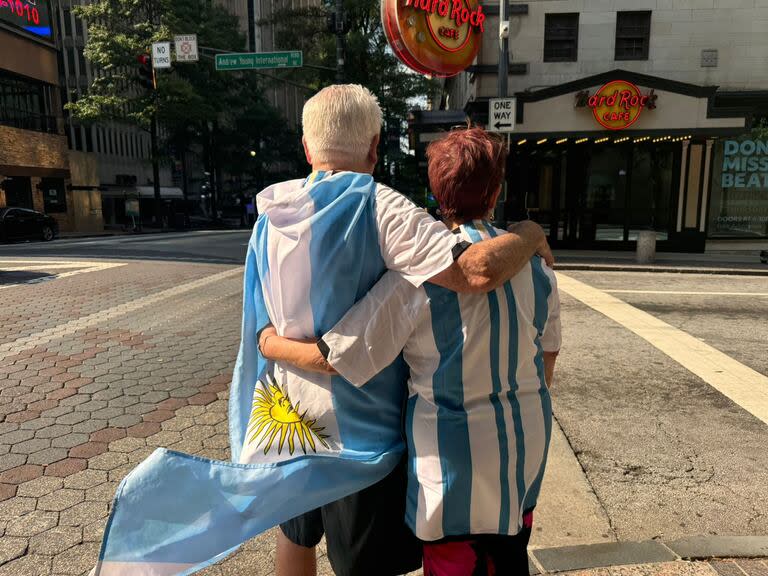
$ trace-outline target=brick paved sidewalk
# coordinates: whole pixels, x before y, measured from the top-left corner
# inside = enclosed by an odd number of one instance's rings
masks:
[[[227,459],[226,392],[238,345],[241,302],[241,269],[226,267],[142,262],[46,282],[5,288],[0,341],[0,575],[85,575],[95,562],[110,503],[119,481],[158,445],[215,458]],[[262,544],[252,544],[243,555],[248,556]],[[264,562],[265,574],[271,572],[272,562]],[[271,548],[265,536],[266,553]]]

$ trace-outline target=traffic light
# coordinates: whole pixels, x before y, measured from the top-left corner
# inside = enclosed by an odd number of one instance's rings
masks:
[[[153,67],[151,57],[147,54],[143,54],[137,57],[137,60],[139,64],[139,81],[140,85],[149,90],[154,90],[156,87]]]

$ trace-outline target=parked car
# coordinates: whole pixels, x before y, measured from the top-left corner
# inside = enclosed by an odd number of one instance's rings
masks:
[[[23,208],[7,207],[0,209],[0,240],[7,241],[25,239],[41,239],[45,241],[53,240],[58,235],[58,225],[56,220],[52,217],[36,211]]]

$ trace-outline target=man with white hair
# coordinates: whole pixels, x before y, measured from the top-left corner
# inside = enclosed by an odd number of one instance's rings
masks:
[[[257,266],[260,277],[258,290],[272,324],[280,335],[295,338],[317,338],[330,329],[373,285],[387,269],[396,271],[415,286],[430,282],[457,292],[485,292],[495,289],[522,269],[536,252],[553,262],[542,228],[531,222],[523,222],[511,233],[476,244],[467,244],[398,192],[373,181],[372,174],[377,161],[382,114],[376,97],[360,85],[333,85],[322,90],[305,104],[303,114],[303,147],[313,171],[308,178],[273,185],[258,195],[259,219],[249,248],[248,265]],[[359,492],[281,525],[277,548],[276,569],[278,576],[309,576],[315,573],[315,547],[325,532],[330,562],[338,576],[386,576],[405,573],[420,567],[420,546],[404,523],[406,475],[402,464],[383,480]],[[332,450],[334,433],[349,425],[329,414],[343,398],[332,397],[336,387],[330,376],[307,373],[279,363],[274,368],[280,392],[324,433],[315,451]],[[252,398],[240,386],[249,363],[243,343],[234,375],[230,417],[235,426],[248,423]],[[395,378],[394,371],[377,375],[382,382],[369,382],[371,389],[381,386],[406,391],[405,373]],[[243,463],[258,461],[257,447],[242,439],[242,452],[233,444],[233,458]],[[382,410],[381,421],[369,423],[373,430],[398,428],[400,415]],[[341,449],[355,452],[354,434],[348,436]],[[328,410],[313,411],[313,402],[326,399]],[[254,337],[244,328],[243,341]],[[256,326],[256,339],[264,327]]]

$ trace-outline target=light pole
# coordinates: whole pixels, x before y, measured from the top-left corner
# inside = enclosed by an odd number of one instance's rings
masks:
[[[336,75],[336,84],[343,84],[345,80],[344,72],[345,58],[345,41],[344,37],[345,31],[343,0],[335,0],[335,23],[336,45],[337,58]]]

